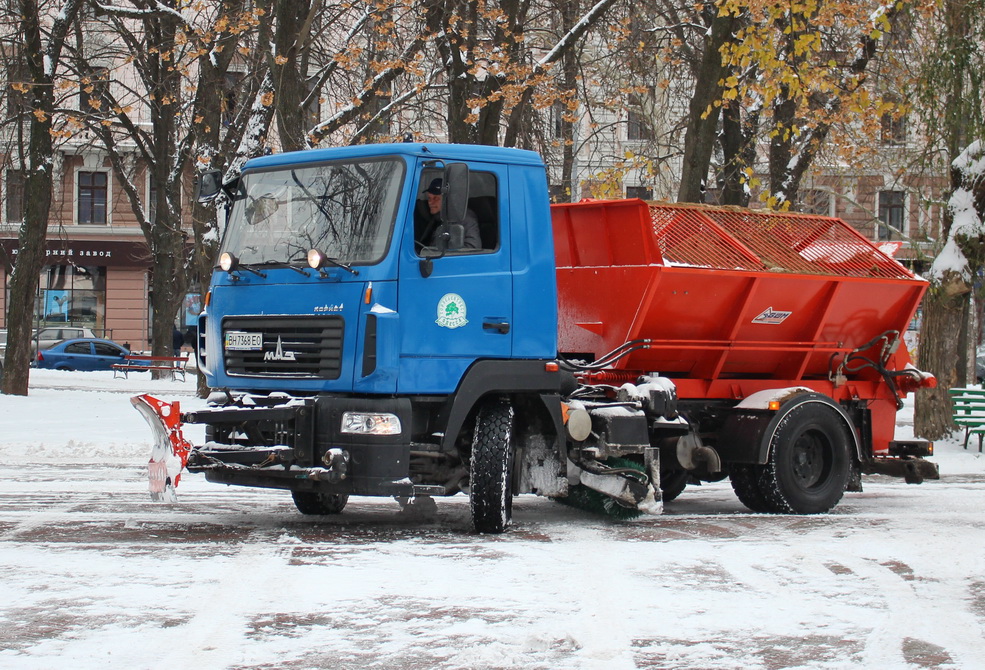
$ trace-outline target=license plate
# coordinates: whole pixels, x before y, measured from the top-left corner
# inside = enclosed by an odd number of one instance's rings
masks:
[[[258,351],[262,349],[263,340],[262,333],[256,333],[237,331],[231,331],[226,333],[225,338],[225,349],[230,350]]]

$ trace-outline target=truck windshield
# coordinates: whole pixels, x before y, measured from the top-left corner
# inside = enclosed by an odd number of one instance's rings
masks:
[[[386,252],[398,205],[404,170],[403,162],[395,159],[345,161],[245,174],[242,179],[222,248],[236,256],[244,264],[259,265],[304,263],[309,249],[317,249],[332,259],[349,264],[366,264],[379,261]]]

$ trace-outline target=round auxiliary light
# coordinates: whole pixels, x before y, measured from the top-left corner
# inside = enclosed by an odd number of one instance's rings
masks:
[[[309,266],[313,269],[320,269],[324,264],[324,254],[317,249],[312,248],[307,253],[307,261]]]
[[[223,252],[219,258],[219,267],[224,271],[228,272],[235,268],[236,264],[236,259],[234,255],[228,252]]]

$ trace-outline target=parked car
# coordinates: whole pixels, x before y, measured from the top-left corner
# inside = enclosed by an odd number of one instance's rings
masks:
[[[98,370],[111,370],[113,364],[122,362],[123,357],[131,352],[128,349],[113,341],[96,338],[76,338],[62,341],[37,353],[36,364],[38,368],[87,371]]]
[[[50,348],[57,343],[67,339],[80,338],[96,338],[95,334],[91,329],[83,327],[63,326],[52,326],[43,328],[36,332],[34,338],[32,338],[32,353]]]

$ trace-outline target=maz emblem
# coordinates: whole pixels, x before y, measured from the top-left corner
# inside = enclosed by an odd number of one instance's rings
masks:
[[[282,345],[282,341],[280,336],[278,336],[275,351],[267,351],[264,355],[263,361],[296,361],[296,352],[292,351],[284,351]]]

